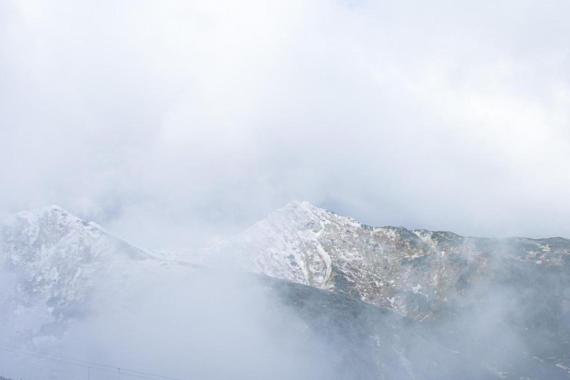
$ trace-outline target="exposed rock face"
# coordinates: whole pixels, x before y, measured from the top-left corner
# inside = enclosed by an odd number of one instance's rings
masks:
[[[435,232],[424,230],[410,230],[399,227],[371,227],[316,207],[306,202],[293,202],[271,214],[225,245],[226,253],[243,258],[242,265],[250,270],[301,284],[345,294],[419,320],[431,317],[444,307],[446,303],[471,290],[473,286],[497,279],[504,280],[507,273],[517,268],[570,268],[570,241],[558,238],[536,240],[523,238],[493,239],[464,237],[450,232]]]

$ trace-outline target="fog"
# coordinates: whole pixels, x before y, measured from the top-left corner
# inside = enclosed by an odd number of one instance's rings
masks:
[[[131,262],[131,270],[100,273],[93,281],[94,288],[88,299],[67,306],[62,316],[48,313],[56,304],[23,303],[11,314],[10,302],[20,302],[21,298],[13,299],[16,276],[1,272],[0,311],[0,369],[5,377],[28,379],[123,379],[136,378],[159,379],[385,379],[455,379],[536,378],[565,379],[568,375],[552,366],[539,364],[561,353],[559,344],[563,337],[552,337],[549,333],[567,334],[570,313],[567,309],[558,321],[563,326],[552,328],[552,322],[561,316],[552,307],[560,303],[545,301],[546,310],[539,300],[551,297],[540,289],[544,286],[555,294],[564,290],[569,278],[550,272],[551,282],[532,269],[529,282],[513,282],[513,269],[504,263],[501,254],[493,254],[489,268],[499,275],[482,278],[459,297],[451,299],[438,317],[422,323],[331,293],[239,272],[227,268],[214,270],[166,262]]]
[[[358,1],[198,1],[78,1],[6,0],[0,6],[0,166],[0,210],[4,213],[55,203],[98,222],[131,241],[155,249],[185,251],[211,243],[228,232],[235,232],[292,199],[304,199],[374,225],[399,225],[450,230],[472,235],[569,236],[570,230],[564,220],[570,208],[568,196],[570,81],[568,60],[570,28],[565,17],[570,11],[567,1],[388,2]]]
[[[497,368],[507,367],[516,375],[555,378],[561,374],[535,369],[533,353],[566,352],[568,340],[553,348],[556,331],[566,334],[570,321],[567,262],[549,272],[503,262],[502,256],[493,257],[493,281],[479,283],[458,299],[451,299],[439,322],[420,324],[341,296],[267,281],[221,265],[215,270],[175,266],[159,254],[166,253],[182,258],[239,232],[290,200],[303,200],[374,226],[391,225],[453,231],[470,236],[569,236],[570,188],[570,2],[562,0],[449,1],[291,0],[284,1],[128,0],[5,0],[0,3],[0,218],[21,210],[57,204],[162,258],[157,267],[129,263],[125,270],[94,276],[88,297],[56,316],[57,306],[35,294],[22,301],[30,278],[11,267],[0,268],[0,374],[27,379],[100,379],[136,377],[186,379],[364,379],[379,366],[388,379],[408,379],[418,372],[435,379],[503,376]],[[517,249],[505,244],[504,253]]]
[[[29,379],[64,379],[81,378],[98,379],[121,378],[158,378],[162,377],[213,379],[294,379],[326,378],[332,376],[325,363],[335,355],[324,346],[319,347],[309,331],[293,313],[263,293],[264,288],[246,276],[226,273],[215,274],[187,269],[178,271],[152,272],[152,276],[145,278],[139,273],[126,282],[117,276],[106,277],[94,293],[86,316],[72,319],[62,335],[55,340],[36,338],[32,345],[17,346],[13,330],[2,325],[2,353],[0,362],[3,375]],[[14,351],[5,351],[7,337],[13,338],[8,344]],[[44,334],[49,336],[50,325],[44,325]]]

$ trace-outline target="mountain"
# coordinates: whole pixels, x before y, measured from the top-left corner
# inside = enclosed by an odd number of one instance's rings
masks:
[[[74,312],[74,307],[84,301],[93,285],[94,278],[130,261],[140,261],[152,259],[148,254],[110,235],[94,223],[81,220],[57,206],[52,206],[37,210],[18,213],[0,226],[0,254],[4,267],[17,276],[20,284],[18,298],[24,305],[34,298],[41,298],[46,302],[55,317]]]
[[[72,324],[96,314],[102,303],[107,303],[111,300],[122,300],[118,308],[129,304],[128,295],[144,284],[159,281],[160,276],[177,271],[187,271],[188,266],[162,260],[111,235],[95,223],[83,220],[56,206],[21,212],[0,223],[0,312],[0,344],[37,347],[48,346],[53,342],[57,343]]]
[[[268,375],[281,366],[281,374],[272,374],[275,379],[350,378],[371,378],[383,373],[403,372],[411,378],[417,369],[407,363],[405,347],[398,342],[398,317],[347,297],[262,276],[238,275],[218,270],[192,267],[184,263],[162,260],[113,236],[94,223],[85,221],[56,206],[18,213],[0,226],[0,283],[0,370],[14,378],[82,378],[87,368],[91,379],[114,377],[115,366],[96,364],[100,361],[113,363],[120,357],[123,376],[140,376],[141,372],[127,368],[143,365],[135,358],[148,356],[145,366],[151,363],[158,369],[166,359],[164,355],[189,362],[181,375],[209,379],[228,378],[222,374],[227,370],[239,378],[249,378],[263,368],[255,356],[236,366],[230,359],[243,351],[243,335],[248,336],[249,345],[276,352],[263,360],[274,363],[261,371]],[[85,351],[103,352],[104,360],[87,357],[65,357]],[[204,358],[194,363],[192,357],[203,357],[205,353],[216,357],[211,365]],[[226,370],[216,363],[225,361]],[[144,371],[145,378],[155,378]]]
[[[464,237],[451,232],[412,230],[400,227],[372,227],[314,206],[307,202],[292,202],[251,227],[218,249],[228,256],[237,256],[242,267],[258,273],[350,296],[419,320],[431,318],[450,302],[459,298],[467,292],[489,281],[505,281],[517,271],[567,272],[570,267],[570,241],[562,238],[538,239],[517,238],[495,239]]]
[[[533,239],[527,238],[510,238],[498,239],[466,237],[450,232],[405,229],[401,227],[372,227],[314,206],[307,202],[293,202],[276,211],[216,249],[212,257],[231,257],[244,269],[356,299],[418,322],[398,331],[408,331],[410,326],[418,329],[427,341],[464,357],[458,360],[466,369],[470,357],[500,378],[570,378],[570,241],[562,238]]]
[[[156,257],[115,237],[94,223],[82,220],[56,206],[20,213],[0,225],[0,369],[5,376],[33,378],[49,370],[51,378],[67,379],[84,377],[86,368],[92,380],[116,376],[116,370],[128,377],[142,374],[129,368],[150,368],[166,377],[216,379],[234,378],[313,379],[327,378],[340,379],[570,379],[570,243],[564,239],[491,239],[463,237],[450,232],[435,232],[394,227],[371,227],[303,202],[294,202],[275,212],[210,253],[210,267],[200,267]],[[23,349],[44,355],[56,353],[56,359],[31,366],[30,356]],[[240,267],[257,275],[229,271],[220,262],[235,260]],[[71,353],[81,354],[81,360],[61,360]]]

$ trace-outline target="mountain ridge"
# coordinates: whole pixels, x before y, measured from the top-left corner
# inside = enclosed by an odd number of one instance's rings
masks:
[[[279,299],[304,321],[298,328],[303,337],[310,330],[331,348],[340,349],[338,368],[348,371],[343,378],[350,378],[350,363],[357,363],[362,378],[389,378],[394,375],[404,379],[503,378],[518,379],[532,372],[535,378],[568,379],[570,335],[570,245],[566,239],[499,239],[464,237],[453,233],[390,227],[371,227],[304,202],[298,202],[277,210],[209,254],[212,259],[235,259],[240,269],[257,273],[270,299]],[[1,277],[0,308],[0,327],[9,334],[0,334],[0,344],[13,339],[38,347],[54,347],[76,321],[88,321],[105,309],[113,323],[116,313],[138,325],[139,315],[131,310],[152,296],[160,299],[178,295],[168,312],[175,312],[189,295],[185,287],[193,283],[192,297],[217,309],[217,299],[201,281],[214,286],[224,281],[225,273],[214,261],[210,271],[199,271],[185,262],[160,259],[111,235],[95,224],[76,217],[59,207],[50,206],[36,211],[19,213],[0,226],[0,259],[9,276]],[[237,292],[233,283],[221,285],[222,299],[232,301],[223,292]],[[502,359],[501,352],[513,352],[511,358]]]
[[[216,254],[227,257],[238,256],[244,269],[302,284],[350,295],[366,302],[393,310],[401,314],[419,319],[429,318],[451,297],[457,297],[462,292],[457,290],[468,283],[475,284],[482,279],[488,279],[491,268],[504,261],[520,261],[530,265],[559,266],[570,261],[570,240],[559,238],[532,239],[519,237],[509,238],[489,238],[467,237],[448,231],[410,230],[404,227],[374,227],[317,207],[307,202],[295,201],[273,212],[225,244]]]

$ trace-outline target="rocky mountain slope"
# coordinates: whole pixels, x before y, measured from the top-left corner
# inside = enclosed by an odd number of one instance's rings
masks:
[[[197,345],[188,360],[208,352],[221,353],[236,340],[238,348],[227,355],[242,351],[243,334],[252,319],[253,340],[263,338],[260,347],[272,348],[265,335],[283,331],[301,338],[304,358],[308,365],[283,372],[281,378],[324,378],[347,379],[500,379],[570,379],[570,243],[564,239],[489,239],[464,237],[448,232],[413,231],[394,227],[371,227],[302,202],[294,202],[277,211],[212,252],[211,259],[234,260],[244,269],[261,274],[245,278],[254,287],[232,278],[214,264],[208,269],[194,267],[182,262],[159,259],[111,235],[95,224],[86,222],[55,206],[18,214],[0,226],[0,346],[55,350],[77,326],[83,326],[81,344],[66,342],[67,351],[102,345],[104,353],[131,340],[146,343],[124,348],[119,358],[143,356],[160,367],[165,359],[152,350],[157,337],[172,336],[163,342],[173,350],[173,338],[184,342],[183,349],[175,349],[180,356]],[[5,375],[20,378],[30,359],[24,355],[17,359],[0,353],[0,367]],[[203,378],[220,379],[219,366],[198,359],[183,372]],[[258,330],[259,318],[269,325],[262,335]],[[284,337],[273,338],[282,346],[293,345]],[[62,371],[56,378],[76,378],[84,373],[64,375]],[[92,379],[109,377],[109,373],[92,374]],[[238,368],[247,377],[251,369]],[[168,354],[178,362],[186,358]],[[261,292],[264,296],[244,296]]]
[[[306,202],[293,202],[273,213],[218,249],[229,257],[238,257],[243,268],[278,278],[347,295],[419,320],[429,318],[462,295],[491,281],[504,281],[516,270],[525,271],[567,272],[570,267],[570,241],[562,238],[538,239],[515,238],[507,239],[492,239],[464,237],[451,232],[438,232],[423,230],[410,230],[399,227],[372,227],[316,207]]]
[[[374,378],[398,371],[413,377],[416,370],[408,365],[404,349],[398,342],[396,321],[400,320],[355,300],[306,287],[262,277],[227,278],[226,274],[204,269],[198,270],[183,263],[161,260],[112,236],[97,225],[80,219],[55,205],[43,209],[19,213],[0,225],[0,280],[3,284],[0,295],[0,368],[3,373],[22,378],[38,378],[38,373],[50,378],[82,378],[87,368],[91,379],[115,377],[114,368],[100,365],[91,365],[89,361],[65,358],[71,352],[102,346],[106,352],[124,343],[124,336],[146,334],[171,336],[166,324],[183,318],[187,324],[176,327],[176,336],[184,341],[186,349],[191,350],[192,342],[181,337],[206,341],[222,359],[233,334],[242,335],[231,327],[236,319],[241,321],[239,329],[247,330],[245,318],[277,319],[290,314],[302,322],[286,327],[290,334],[300,334],[304,346],[314,347],[302,355],[323,359],[326,351],[327,364],[310,364],[307,374],[299,373],[302,367],[287,370],[297,378],[310,378],[309,373],[341,379]],[[267,302],[280,311],[267,313],[264,306],[240,316],[241,305],[216,305],[231,303],[237,298],[239,303]],[[196,371],[195,376],[217,379],[224,370],[218,366],[201,368],[199,363],[195,363],[188,371]],[[77,343],[69,343],[69,335],[76,337],[78,328],[84,333],[85,328],[90,332]],[[145,344],[140,347],[127,346],[128,354],[146,355]],[[253,339],[268,339],[255,326]],[[136,376],[138,372],[122,369],[124,376]],[[230,309],[231,319],[216,314]],[[197,325],[207,332],[193,332]],[[240,289],[237,295],[228,295],[235,288]],[[208,348],[200,346],[198,350],[208,352]],[[215,321],[220,318],[227,328]],[[389,369],[382,363],[390,361]],[[177,305],[188,301],[189,306]],[[261,291],[268,296],[255,295]],[[144,336],[135,339],[147,341]],[[236,364],[227,364],[228,369]]]

